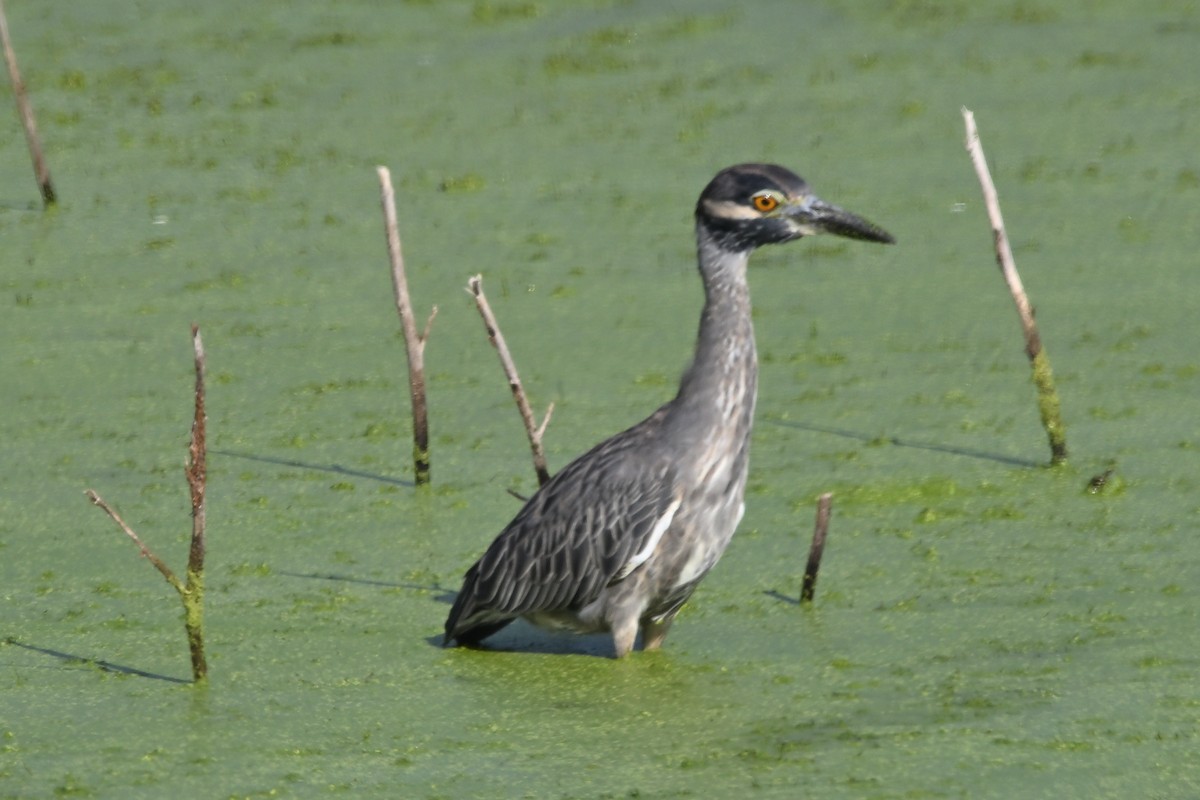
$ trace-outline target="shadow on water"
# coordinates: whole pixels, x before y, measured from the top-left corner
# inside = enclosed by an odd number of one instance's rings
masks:
[[[776,600],[785,603],[796,606],[800,606],[802,602],[799,596],[793,597],[784,594],[776,590],[764,590],[763,594]]]
[[[180,684],[192,684],[192,680],[154,673],[133,667],[117,664],[101,659],[96,659],[72,654],[50,648],[41,647],[21,642],[12,638],[4,640],[6,644],[55,658],[67,664],[95,667],[103,671]]]
[[[35,201],[29,201],[23,204],[18,201],[0,200],[0,211],[9,212],[27,212],[36,213],[44,211],[43,207]]]
[[[766,418],[763,422],[784,427],[832,435],[855,440],[870,444],[888,444],[899,447],[942,453],[1022,467],[1042,467],[1044,463],[1018,457],[949,445],[904,440],[899,437],[870,435],[856,431],[809,423]]]
[[[284,570],[274,570],[275,574],[296,578],[350,583],[439,593],[435,601],[451,605],[458,593],[438,584],[426,585],[411,583],[389,581],[329,573],[303,573]]]
[[[1045,463],[1019,457],[951,445],[907,440],[897,436],[881,436],[812,423],[766,418],[763,423],[800,430],[827,434],[871,444],[887,444],[898,447],[941,453],[1023,467],[1042,467]],[[210,453],[233,458],[367,479],[398,486],[415,487],[413,481],[346,467],[338,464],[318,464],[264,455],[214,449],[209,449]],[[524,502],[529,499],[509,490],[519,501]]]
[[[519,619],[476,645],[465,646],[457,645],[447,649],[459,648],[476,652],[521,653],[551,655],[568,655],[613,658],[614,654],[612,638],[608,633],[583,635],[545,630]],[[426,641],[433,647],[443,648],[443,636],[439,635],[426,637]],[[640,636],[636,650],[640,649]]]
[[[346,467],[336,464],[316,464],[269,456],[264,456],[247,453],[219,450],[210,448],[208,453],[234,458],[302,469],[327,472],[335,474],[372,480],[395,485],[410,487],[415,487],[415,482]]]

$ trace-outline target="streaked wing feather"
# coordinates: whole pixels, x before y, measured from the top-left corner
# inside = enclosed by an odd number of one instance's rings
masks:
[[[675,500],[674,469],[666,458],[648,457],[636,427],[605,442],[566,467],[532,497],[471,570],[462,590],[470,596],[459,598],[448,627],[469,626],[471,617],[498,615],[516,616],[536,611],[582,607],[599,595],[633,556],[644,547],[656,522]]]

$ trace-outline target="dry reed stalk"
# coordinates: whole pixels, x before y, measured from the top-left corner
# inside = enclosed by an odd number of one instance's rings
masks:
[[[1048,356],[1041,341],[1035,319],[1035,311],[1029,300],[1016,267],[1001,212],[997,192],[989,170],[972,112],[964,107],[962,113],[966,128],[966,148],[969,153],[982,189],[985,204],[993,232],[997,262],[1017,308],[1025,344],[1025,351],[1031,363],[1032,376],[1037,392],[1040,417],[1050,445],[1052,466],[1065,463],[1068,455],[1065,428],[1061,415],[1061,406]]]
[[[203,625],[204,565],[206,547],[206,523],[205,502],[207,473],[206,468],[206,422],[204,381],[206,361],[198,326],[192,325],[195,371],[194,415],[185,474],[191,494],[192,532],[185,583],[155,554],[151,551],[111,505],[92,489],[84,490],[87,499],[106,513],[137,546],[142,554],[178,593],[184,606],[185,628],[189,645],[194,683],[206,682],[208,671],[204,648]]]
[[[819,496],[813,535],[804,574],[801,595],[801,602],[812,602],[815,595],[815,587],[825,544],[831,513],[832,493],[824,493]]]
[[[48,208],[56,204],[56,194],[44,156],[37,130],[34,114],[18,66],[15,53],[11,42],[3,0],[0,0],[0,37],[19,115],[22,121],[36,178],[43,200],[44,208]]]
[[[377,166],[377,172],[381,187],[381,196],[395,301],[405,339],[409,376],[410,399],[413,417],[413,450],[415,483],[419,486],[430,483],[431,471],[427,408],[423,355],[431,325],[437,313],[437,306],[433,307],[422,332],[418,333],[412,309],[405,272],[390,172],[387,167]]]

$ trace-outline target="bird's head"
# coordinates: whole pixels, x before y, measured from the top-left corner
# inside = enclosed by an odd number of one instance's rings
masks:
[[[696,220],[723,249],[738,251],[751,250],[763,245],[787,242],[808,235],[829,233],[849,238],[890,244],[896,241],[890,234],[867,220],[824,201],[813,194],[803,179],[785,168],[768,164],[741,164],[724,169],[713,178],[701,194],[696,207]]]

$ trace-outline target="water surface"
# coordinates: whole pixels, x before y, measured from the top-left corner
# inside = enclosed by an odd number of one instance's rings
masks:
[[[1197,512],[1196,208],[1200,13],[1189,3],[829,3],[510,3],[8,4],[11,25],[62,203],[42,214],[15,119],[0,154],[0,608],[0,792],[1,796],[305,796],[354,792],[403,797],[1186,797],[1200,795]],[[719,167],[745,160],[776,160],[804,174],[818,191],[896,233],[894,249],[815,239],[757,254],[751,276],[763,372],[747,514],[734,545],[685,610],[663,651],[613,663],[604,640],[554,639],[519,626],[497,638],[498,651],[440,650],[437,636],[460,575],[517,508],[504,489],[533,490],[523,432],[464,285],[479,271],[537,408],[557,404],[547,443],[552,469],[666,401],[689,354],[700,299],[689,220],[697,192]],[[210,364],[209,686],[193,688],[174,594],[81,492],[101,491],[163,557],[181,569],[189,530],[182,465],[191,410],[190,322],[202,325]],[[961,105],[974,109],[1063,397],[1072,465],[1051,471],[1014,315],[992,261],[990,235],[962,140]],[[434,487],[412,490],[405,380],[379,217],[375,164],[393,168],[415,304],[440,309],[428,347]],[[834,524],[814,608],[795,604],[816,494],[835,492]],[[1088,479],[1115,464],[1105,492],[1086,493]]]

